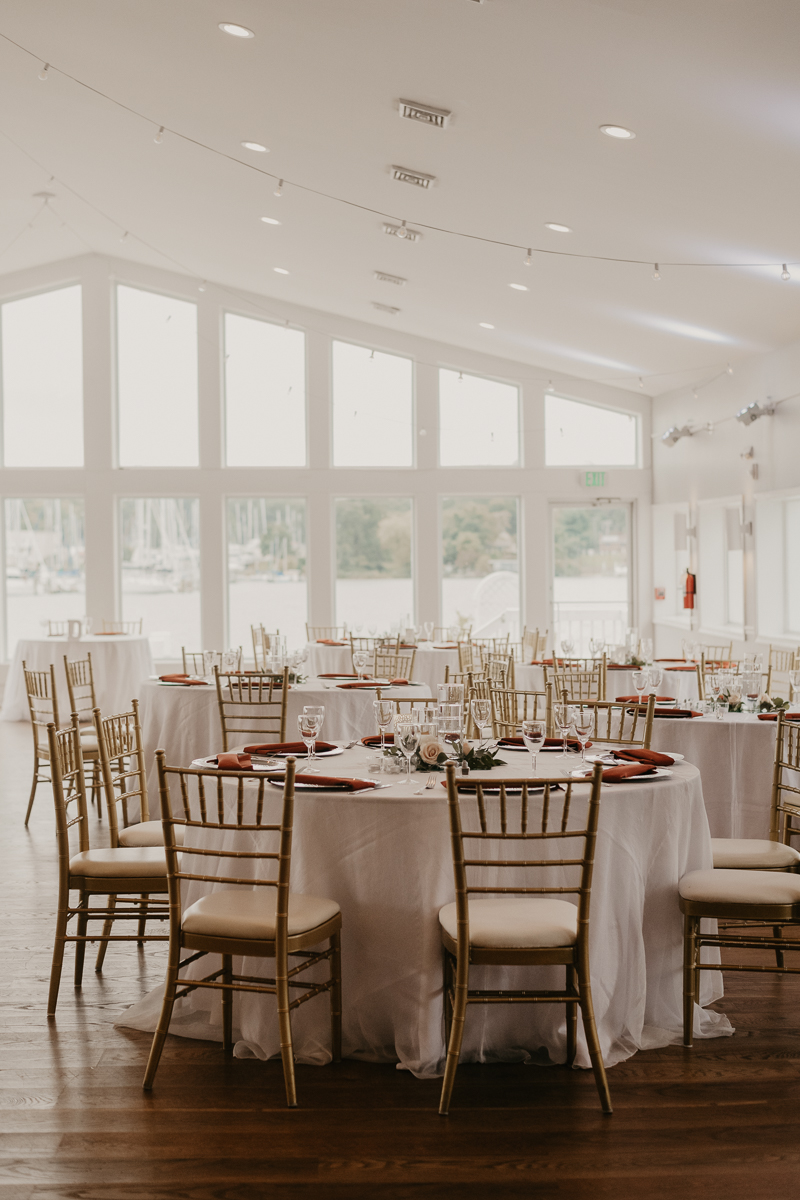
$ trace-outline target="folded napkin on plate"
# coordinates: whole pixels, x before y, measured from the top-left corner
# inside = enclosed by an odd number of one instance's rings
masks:
[[[735,665],[734,663],[729,660],[715,660],[705,659],[705,666],[720,669],[730,668]]]
[[[377,686],[386,686],[386,684],[378,684],[375,680],[358,681],[339,683],[335,685],[339,688],[347,689],[374,688]]]
[[[278,755],[307,755],[307,748],[302,741],[284,743],[249,745],[244,747],[244,753],[249,754],[255,754],[271,756]],[[316,751],[319,753],[336,749],[336,745],[318,740],[316,744]]]
[[[637,669],[633,664],[606,663],[607,670],[618,670],[631,671]]]
[[[685,664],[687,660],[683,657],[667,657],[665,658],[657,658],[653,660],[654,662],[677,663],[683,663]]]
[[[251,756],[247,753],[237,753],[225,752],[219,754],[210,760],[223,770],[253,770]]]
[[[368,788],[373,788],[377,787],[377,782],[354,778],[329,777],[304,773],[300,773],[295,775],[295,782],[321,789],[353,792]]]
[[[400,643],[398,647],[399,650],[414,650],[419,647],[415,644],[408,644]]]
[[[758,720],[777,721],[777,712],[765,712],[758,714]],[[800,713],[784,713],[784,720],[800,721]]]
[[[506,746],[511,747],[515,746],[523,748],[525,744],[522,737],[508,736],[498,738],[498,747]],[[563,738],[544,738],[543,747],[563,747]],[[568,739],[567,744],[569,748],[580,751],[580,742],[575,739]],[[592,746],[591,740],[587,744],[587,748]]]
[[[655,766],[629,764],[631,765],[618,766],[609,768],[603,771],[602,776],[602,782],[609,783],[623,782],[630,778],[643,775],[650,775],[655,774]]]
[[[361,744],[368,747],[381,745],[381,739],[380,735],[369,735],[361,738]],[[384,745],[394,745],[394,734],[390,733],[386,733],[384,740]]]
[[[653,715],[657,718],[674,718],[678,719],[700,717],[704,714],[693,710],[666,708],[656,708]]]
[[[454,650],[458,649],[458,643],[439,643],[433,645],[433,649],[448,650]]]
[[[194,686],[198,685],[207,686],[209,681],[191,678],[185,674],[169,674],[159,677],[160,682],[177,683],[188,686]]]
[[[626,762],[666,767],[674,765],[674,759],[667,755],[651,750],[643,748],[632,748],[628,750],[615,749],[613,753],[620,759]]]
[[[391,685],[400,686],[409,686],[409,680],[405,678],[396,678],[389,681]]]
[[[687,672],[696,673],[696,665],[678,665],[676,666],[669,666],[664,669],[669,671],[682,672]]]
[[[348,644],[347,642],[339,641],[332,639],[322,638],[324,639],[317,639],[317,644],[320,644],[332,646],[345,646]]]
[[[356,680],[358,677],[356,673],[347,673],[342,672],[338,673],[323,673],[318,675],[317,678],[328,679],[351,679]]]
[[[639,697],[635,694],[631,695],[617,696],[615,701],[626,703],[638,701]],[[663,696],[656,696],[656,703],[671,703],[675,701],[675,697]],[[646,705],[648,701],[648,698],[643,697],[641,701],[642,705]]]

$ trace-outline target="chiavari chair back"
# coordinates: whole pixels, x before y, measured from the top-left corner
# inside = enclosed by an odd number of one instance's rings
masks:
[[[561,697],[565,692],[568,701],[601,700],[605,699],[605,661],[595,661],[589,669],[574,668],[570,665],[565,667],[563,663],[568,660],[554,660],[552,668],[546,665],[543,667],[545,682],[553,681],[555,693]]]
[[[553,682],[547,682],[543,691],[531,691],[503,688],[490,683],[489,688],[489,696],[492,706],[493,731],[495,737],[512,737],[519,736],[522,721],[527,720],[545,721],[545,732],[547,737],[553,737],[555,733],[553,706]]]
[[[390,654],[399,654],[400,640],[400,634],[390,637],[355,636],[350,634],[351,663],[353,653],[361,651],[373,656],[376,650]]]
[[[273,633],[266,630],[262,624],[257,625],[251,625],[251,636],[253,648],[255,670],[264,670],[266,665],[266,657],[272,652],[273,640],[279,638],[279,629]],[[241,652],[239,667],[241,670]]]
[[[102,633],[109,634],[142,635],[143,626],[143,617],[136,620],[111,621],[104,619],[102,621]]]
[[[514,673],[514,661],[513,654],[496,653],[490,652],[485,655],[485,675],[490,682],[495,683],[504,688],[514,688],[515,684]]]
[[[343,627],[332,625],[310,625],[306,622],[306,627],[307,641],[311,643],[322,640],[344,641]]]
[[[81,724],[93,723],[93,713],[97,705],[94,682],[91,654],[87,652],[86,659],[70,661],[64,655],[64,665],[71,713],[77,713]]]
[[[648,750],[651,744],[656,697],[652,693],[643,704],[612,701],[584,701],[572,702],[563,692],[559,702],[571,704],[582,711],[591,711],[593,718],[593,725],[590,737],[593,743],[601,742],[608,744],[643,748]]]
[[[68,620],[60,621],[55,621],[47,620],[47,626],[48,630],[47,635],[49,637],[63,638],[68,636],[69,624]]]
[[[418,706],[427,706],[436,707],[438,703],[437,699],[429,696],[425,697],[403,698],[381,697],[380,689],[377,689],[377,699],[388,699],[394,706],[396,715],[411,715]]]
[[[387,650],[381,647],[376,647],[373,653],[372,673],[375,678],[402,679],[412,680],[416,650],[409,651],[411,652]]]
[[[726,664],[732,660],[732,641],[726,644],[708,645],[703,645],[700,647],[701,653],[706,662],[721,665]]]
[[[57,729],[60,726],[54,668],[52,663],[46,671],[30,671],[23,659],[22,666],[32,730],[34,759],[33,778],[24,824],[28,826],[37,787],[40,782],[50,782],[50,776],[43,773],[43,764],[49,762],[50,752],[47,730],[50,723],[54,723]]]
[[[539,661],[545,654],[548,629],[540,636],[538,628],[533,630],[528,630],[526,626],[523,631],[520,647],[521,651],[520,662],[529,663]]]
[[[446,774],[456,900],[439,911],[440,933],[444,951],[444,980],[447,1056],[439,1110],[442,1115],[449,1113],[468,1005],[478,1003],[560,1003],[567,1009],[567,1063],[575,1061],[578,1007],[580,1011],[603,1112],[613,1111],[594,1017],[589,964],[589,937],[592,880],[599,814],[602,767],[595,765],[588,800],[570,779],[532,779],[493,783],[457,779],[454,764],[447,764]],[[553,989],[471,990],[470,966],[496,966],[564,966],[565,987]],[[575,903],[562,899],[566,894],[577,898]]]
[[[463,673],[468,672],[475,674],[484,672],[484,659],[481,647],[468,640],[458,642],[459,671]]]
[[[282,676],[264,675],[222,674],[215,665],[214,672],[220,718],[223,750],[227,752],[232,745],[259,740],[282,742],[286,740],[286,723],[289,667],[284,668]]]
[[[333,1060],[341,1058],[341,912],[335,900],[290,893],[293,826],[295,758],[287,759],[281,803],[264,775],[255,778],[252,772],[167,767],[163,750],[157,752],[160,800],[168,874],[170,917],[169,959],[162,1008],[143,1082],[145,1090],[153,1087],[175,1000],[197,987],[222,991],[223,1050],[233,1049],[233,993],[238,990],[276,996],[287,1105],[297,1105],[292,1039],[291,1012],[306,1001],[327,993],[330,1001]],[[233,973],[233,957],[274,959],[274,977],[268,978]],[[188,964],[209,955],[221,955],[221,965],[202,978],[181,979],[180,972]],[[182,885],[196,882],[217,885],[188,908],[183,908]],[[296,976],[327,960],[330,977],[320,982],[299,981]]]
[[[450,671],[449,666],[446,664],[444,674],[444,683],[460,684],[465,686],[465,688],[469,688],[474,680],[482,680],[486,678],[486,674],[482,671],[476,672],[460,672]]]
[[[96,970],[101,970],[107,944],[113,941],[166,941],[166,935],[146,933],[146,920],[166,920],[169,912],[161,898],[167,892],[166,863],[163,847],[115,848],[91,848],[89,835],[84,763],[77,715],[73,714],[71,725],[60,732],[53,721],[47,726],[47,731],[58,850],[59,885],[56,930],[47,1009],[48,1016],[55,1015],[66,943],[75,942],[75,986],[80,987],[87,941],[100,942]],[[135,920],[139,929],[134,934],[112,934],[116,921]],[[103,921],[103,933],[87,932],[90,921]],[[77,829],[79,851],[74,854],[70,844],[70,832]],[[105,899],[105,906],[92,906],[91,899],[97,895]],[[78,891],[77,905],[70,902],[70,894]],[[76,922],[76,933],[68,932],[73,918]]]
[[[203,677],[206,673],[206,656],[212,656],[211,661],[212,669],[215,664],[223,673],[226,669],[222,662],[225,655],[229,655],[228,662],[232,661],[235,655],[233,670],[238,672],[242,670],[243,650],[241,646],[229,651],[188,651],[185,647],[181,647],[183,667],[183,673]],[[263,670],[265,665],[256,658],[256,670]]]
[[[469,641],[472,627],[435,626],[433,632],[433,641],[439,643],[457,643],[461,641]],[[452,635],[455,628],[455,636]]]
[[[465,718],[466,737],[471,738],[481,738],[481,731],[473,718],[471,700],[484,700],[489,702],[491,709],[491,685],[488,678],[475,678],[467,675],[468,682],[465,686],[466,707]],[[492,715],[492,728],[494,737],[494,721]]]
[[[767,674],[765,689],[766,693],[771,696],[774,692],[783,698],[789,698],[791,690],[789,676],[789,672],[800,669],[800,646],[795,650],[785,650],[770,645],[769,650]]]
[[[160,820],[150,820],[149,803],[143,742],[138,700],[132,699],[131,711],[102,719],[99,708],[93,714],[100,755],[100,764],[106,801],[111,847],[163,846],[163,833]],[[138,807],[139,822],[131,825],[130,820],[134,807]]]

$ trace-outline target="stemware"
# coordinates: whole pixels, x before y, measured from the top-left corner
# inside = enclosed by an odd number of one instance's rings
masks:
[[[762,681],[760,672],[753,671],[745,671],[741,676],[741,686],[743,695],[751,712],[757,711],[758,703],[761,693],[761,685]]]
[[[640,656],[647,665],[652,665],[653,657],[653,638],[643,638],[640,643]]]
[[[650,673],[646,670],[637,670],[632,673],[633,684],[638,696],[640,706],[643,701],[643,692],[647,689],[650,679]]]
[[[318,718],[318,733],[321,733],[324,722],[325,714],[325,706],[321,705],[315,706],[313,705],[303,706],[303,714],[310,716],[314,716]]]
[[[535,777],[537,773],[537,766],[538,754],[545,741],[545,726],[544,722],[533,720],[523,720],[521,724],[522,739],[532,758],[532,772]]]
[[[366,651],[361,650],[353,652],[352,661],[357,673],[358,680],[361,681],[370,657]]]
[[[484,730],[491,722],[491,704],[489,700],[481,699],[472,699],[470,703],[470,708],[473,721],[478,731],[479,748],[482,748],[484,744]]]
[[[419,745],[420,739],[420,730],[417,724],[408,720],[403,720],[395,722],[395,740],[407,760],[407,777],[410,782],[411,766],[411,760]]]
[[[573,711],[572,706],[562,703],[556,705],[554,709],[554,718],[560,734],[563,740],[562,752],[565,756],[568,751],[568,738],[573,722]]]
[[[575,645],[574,641],[569,638],[561,640],[561,648],[564,656],[568,658],[574,656]]]
[[[589,642],[590,653],[593,658],[599,658],[602,654],[605,642],[601,639],[596,639],[592,638]]]
[[[463,708],[464,700],[464,684],[438,684],[437,689],[438,700],[440,706],[446,704],[460,704]]]
[[[315,745],[320,726],[320,717],[317,715],[303,713],[298,715],[297,719],[300,735],[307,748],[307,756],[310,762],[316,758]]]
[[[381,767],[383,767],[383,755],[385,748],[385,734],[386,730],[391,723],[394,715],[394,705],[391,701],[375,699],[373,703],[377,723],[380,731],[381,741]]]
[[[647,685],[650,692],[657,693],[663,678],[663,670],[659,667],[651,667],[647,669],[648,683]]]
[[[586,745],[589,740],[592,731],[594,720],[592,710],[579,707],[573,710],[573,719],[572,723],[581,746],[581,760],[582,766],[586,765],[585,753]]]

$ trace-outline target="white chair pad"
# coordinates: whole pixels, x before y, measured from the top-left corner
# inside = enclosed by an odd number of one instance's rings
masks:
[[[205,936],[223,937],[235,939],[272,940],[275,936],[275,917],[278,889],[263,886],[248,892],[242,885],[227,890],[214,892],[203,896],[184,912],[181,924],[185,932]],[[288,911],[288,935],[292,936],[309,931],[329,920],[341,911],[335,901],[315,896],[290,893]]]
[[[796,874],[753,870],[718,869],[690,872],[680,880],[679,891],[682,898],[691,901],[710,903],[769,904],[789,904],[800,903],[800,875]]]
[[[564,900],[543,898],[509,897],[509,898],[469,899],[470,945],[483,948],[542,948],[572,945],[576,942],[578,910],[576,905]],[[440,926],[455,940],[457,936],[456,903],[452,902],[439,911]]]
[[[153,820],[139,823],[119,830],[119,842],[122,847],[146,847],[163,846],[163,830],[161,822]],[[183,844],[185,831],[183,826],[174,826],[176,844]]]
[[[712,843],[714,869],[760,869],[765,870],[786,868],[800,862],[800,853],[791,846],[769,840],[712,838]]]
[[[80,730],[80,740],[82,748],[85,749],[89,747],[97,748],[98,744],[96,732],[94,729]]]
[[[166,876],[166,861],[163,847],[141,847],[137,848],[110,848],[91,850],[77,854],[70,861],[70,874],[94,877],[145,877]]]

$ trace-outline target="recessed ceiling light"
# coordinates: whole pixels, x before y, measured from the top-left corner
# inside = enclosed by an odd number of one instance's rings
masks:
[[[280,225],[281,223],[279,220],[268,216],[262,216],[261,219],[262,222],[272,225]]]
[[[494,325],[486,322],[479,322],[480,327],[487,329],[494,329],[495,327]]]
[[[234,37],[246,39],[254,38],[255,34],[251,29],[235,23],[225,22],[220,22],[218,26],[220,30]]]
[[[284,275],[288,275],[289,271],[286,269],[278,267],[273,268],[274,272]]]
[[[572,232],[572,229],[566,225],[554,222],[545,222],[545,228],[555,232],[564,233],[568,233]]]
[[[525,291],[529,290],[527,286],[517,283],[512,283],[508,286],[514,290]]]
[[[636,136],[634,132],[626,127],[610,124],[600,125],[600,131],[610,137],[620,139],[632,139]]]
[[[255,152],[269,152],[268,148],[262,144],[251,141],[242,141],[241,143],[242,147]]]

